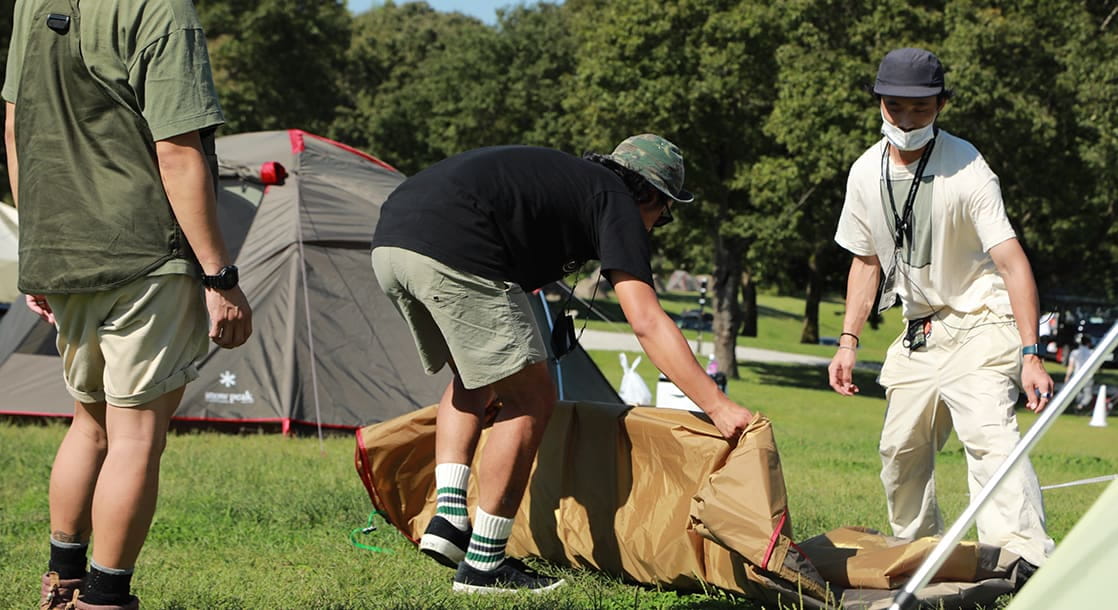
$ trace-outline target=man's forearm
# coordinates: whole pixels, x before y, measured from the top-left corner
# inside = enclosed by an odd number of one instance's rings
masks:
[[[866,321],[871,312],[875,298],[880,266],[877,262],[876,257],[867,257],[855,256],[852,261],[848,276],[844,318],[842,332],[859,337]],[[839,344],[854,347],[852,338],[844,341],[844,336],[839,336]]]
[[[1011,239],[996,246],[990,250],[990,254],[995,263],[1008,291],[1011,307],[1023,345],[1031,345],[1037,343],[1038,337],[1039,312],[1038,295],[1034,277],[1027,257],[1016,239]]]
[[[15,104],[6,101],[5,110],[5,145],[7,157],[7,170],[14,204],[18,207],[18,175],[19,167],[15,139]]]
[[[609,271],[617,297],[628,322],[646,354],[655,366],[701,408],[709,414],[725,398],[696,360],[687,341],[675,324],[660,306],[655,293],[650,286],[623,272]]]
[[[1022,345],[1031,345],[1037,343],[1038,337],[1038,297],[1034,279],[1027,262],[1023,267],[1005,279],[1010,298],[1011,306],[1021,339]]]
[[[642,329],[634,328],[638,340],[651,361],[661,371],[686,395],[706,411],[723,397],[720,391],[696,360],[687,341],[673,321],[666,314]]]
[[[175,216],[194,252],[205,274],[214,274],[230,262],[217,219],[215,199],[212,180],[197,132],[157,142],[156,147],[161,177]]]

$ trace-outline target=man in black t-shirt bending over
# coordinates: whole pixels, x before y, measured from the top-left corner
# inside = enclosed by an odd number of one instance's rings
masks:
[[[645,134],[626,139],[609,155],[589,155],[584,160],[556,150],[524,146],[491,147],[465,152],[433,165],[402,183],[384,203],[373,240],[372,262],[379,283],[409,324],[426,370],[433,374],[449,363],[456,374],[439,403],[436,427],[437,511],[420,542],[420,549],[445,565],[457,568],[453,590],[471,592],[552,589],[563,581],[533,573],[517,560],[506,560],[504,551],[538,446],[557,397],[546,363],[546,350],[525,294],[569,274],[588,260],[597,259],[615,291],[626,318],[652,362],[707,413],[726,439],[737,438],[753,418],[750,411],[731,402],[700,367],[681,332],[660,306],[653,287],[649,231],[671,220],[671,205],[694,200],[683,188],[684,168],[681,150],[660,136]],[[486,406],[498,395],[502,401],[479,466],[479,502],[472,529],[466,508],[467,481]]]

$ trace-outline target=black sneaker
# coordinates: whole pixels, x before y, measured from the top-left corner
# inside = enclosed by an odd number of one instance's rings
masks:
[[[1016,591],[1019,591],[1025,584],[1039,569],[1039,567],[1022,558],[1017,561],[1014,572],[1013,577]]]
[[[464,561],[460,563],[453,581],[453,591],[473,594],[504,593],[512,593],[523,591],[538,593],[553,590],[565,584],[563,579],[541,575],[530,568],[521,561],[506,557],[499,567],[492,571],[484,571],[476,569]]]
[[[461,531],[444,517],[437,515],[432,518],[421,539],[419,546],[419,550],[443,565],[450,568],[456,568],[464,559],[471,535],[471,530]]]

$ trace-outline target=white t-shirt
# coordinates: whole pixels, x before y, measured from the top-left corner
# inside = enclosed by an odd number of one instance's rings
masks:
[[[1016,236],[1005,212],[998,179],[973,145],[940,129],[913,204],[911,235],[899,249],[894,242],[895,214],[901,216],[919,162],[904,167],[885,160],[885,138],[870,148],[853,164],[848,177],[846,197],[834,239],[840,246],[858,256],[877,255],[885,278],[894,277],[893,286],[886,285],[881,307],[893,305],[893,289],[901,299],[905,319],[921,318],[945,307],[966,314],[987,308],[999,314],[1012,315],[1008,292],[988,252],[992,247]],[[889,183],[884,180],[883,166],[888,166]]]
[[[1081,345],[1070,353],[1068,359],[1068,367],[1074,366],[1077,369],[1084,365],[1093,352],[1091,348]]]

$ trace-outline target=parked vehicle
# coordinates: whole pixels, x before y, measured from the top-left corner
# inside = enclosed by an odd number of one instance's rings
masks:
[[[676,319],[676,323],[679,328],[685,330],[697,330],[708,331],[712,330],[713,320],[713,314],[706,312],[700,312],[700,310],[688,310],[680,313]]]

